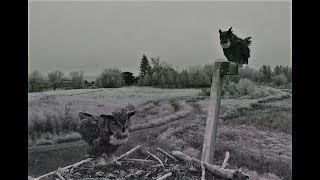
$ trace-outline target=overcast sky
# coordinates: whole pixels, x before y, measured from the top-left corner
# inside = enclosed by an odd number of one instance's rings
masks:
[[[30,2],[29,21],[29,72],[36,70],[46,73],[55,70],[59,70],[67,74],[72,71],[83,70],[85,74],[90,76],[99,74],[103,69],[115,67],[138,74],[139,62],[144,53],[149,59],[157,56],[175,67],[184,68],[191,66],[212,63],[219,58],[225,58],[219,43],[219,28],[224,31],[232,26],[233,31],[239,38],[252,37],[251,54],[248,65],[259,67],[264,64],[273,66],[278,65],[291,65],[290,2],[81,2],[77,2]]]

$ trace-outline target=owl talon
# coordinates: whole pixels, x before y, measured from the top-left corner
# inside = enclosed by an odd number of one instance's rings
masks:
[[[115,156],[112,154],[111,156],[110,154],[107,158],[106,162],[109,164],[117,165],[121,165],[121,163],[117,161]]]
[[[95,159],[95,163],[94,168],[100,170],[107,166],[108,164],[103,156],[101,156]]]

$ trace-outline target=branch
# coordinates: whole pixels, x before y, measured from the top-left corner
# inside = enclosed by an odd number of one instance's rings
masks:
[[[128,156],[137,150],[141,148],[141,145],[136,146],[135,148],[133,148],[129,151],[123,154],[117,158],[116,157],[116,161],[120,160],[125,157]]]
[[[164,165],[162,161],[160,160],[162,159],[160,159],[156,156],[148,151],[145,151],[154,158],[160,163],[163,168],[164,166]]]
[[[71,168],[77,167],[87,162],[93,160],[90,158],[88,158],[86,159],[73,164],[67,166],[62,168],[57,169],[60,170],[62,170],[63,171],[68,169]],[[55,171],[53,171],[43,175],[36,178],[33,179],[35,180],[40,180],[45,177],[55,174],[57,171],[56,169]]]
[[[164,180],[169,177],[172,176],[172,173],[170,172],[158,178],[157,180]]]
[[[92,158],[88,158],[86,159],[73,164],[67,166],[62,168],[57,169],[59,170],[63,170],[62,171],[66,170],[70,168],[75,168],[83,164],[92,160]],[[139,149],[140,147],[141,149],[141,145],[139,145],[137,146],[124,154],[117,158],[116,160],[119,160],[131,154],[135,151]],[[36,178],[33,179],[35,180],[40,180],[45,177],[55,174],[56,174],[57,170],[56,170],[54,171],[53,171],[43,175]]]
[[[160,152],[161,153],[174,161],[178,161],[178,160],[168,153],[162,149],[158,147],[157,147],[156,151]]]
[[[133,162],[146,163],[155,163],[157,162],[153,160],[139,159],[125,158],[123,158],[122,161],[129,161]]]
[[[205,180],[205,169],[203,161],[201,161],[201,167],[202,173],[201,180]]]
[[[220,166],[214,165],[205,162],[203,163],[206,169],[207,170],[214,175],[225,179],[226,179],[245,180],[249,178],[249,176],[245,174],[244,174],[239,170],[238,169],[236,170],[225,169]],[[182,161],[187,163],[191,163],[194,164],[197,168],[201,168],[201,161],[197,159],[195,159],[179,151],[172,151],[173,156]]]
[[[227,161],[229,160],[230,156],[229,152],[227,150],[226,153],[225,158],[222,164],[222,168],[226,168],[227,164],[228,165]]]
[[[67,180],[57,171],[56,170],[55,175],[61,180]]]

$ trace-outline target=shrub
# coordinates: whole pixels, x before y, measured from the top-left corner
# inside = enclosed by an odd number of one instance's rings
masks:
[[[31,139],[35,139],[40,137],[41,133],[45,132],[44,131],[44,124],[41,119],[40,119],[38,115],[34,114],[30,117],[30,124],[28,124],[28,132],[31,137]]]
[[[242,79],[240,79],[238,83],[235,86],[236,90],[238,91],[240,95],[250,95],[248,94],[253,93],[254,89],[254,84],[251,80],[244,78]]]
[[[123,86],[124,85],[124,81],[120,70],[116,69],[105,69],[97,78],[95,82],[95,85],[100,88],[118,88]]]
[[[169,100],[170,106],[171,104],[172,108],[173,106],[175,111],[179,111],[180,110],[180,106],[176,99],[172,98]]]
[[[204,96],[210,96],[210,92],[211,92],[210,88],[202,88],[200,93],[197,95]]]
[[[46,81],[43,74],[42,73],[38,71],[35,71],[31,73],[28,77],[28,92],[42,92],[44,89],[46,85]]]
[[[272,81],[276,86],[285,85],[287,82],[287,78],[282,74],[278,75],[276,75],[272,77]]]
[[[39,139],[42,134],[42,136],[47,133],[52,134],[58,134],[56,135],[62,134],[69,133],[77,131],[78,122],[77,118],[76,118],[70,113],[71,111],[69,106],[65,106],[64,109],[64,113],[55,114],[47,112],[44,112],[44,116],[45,117],[41,118],[37,115],[32,115],[30,116],[30,120],[28,124],[28,132],[29,136],[32,140]]]
[[[236,83],[232,82],[228,82],[230,83],[223,85],[222,90],[222,95],[226,96],[229,95],[233,97],[239,96],[239,91],[237,89]]]
[[[80,89],[84,88],[84,80],[83,76],[84,72],[82,71],[78,71],[80,72],[73,71],[75,72],[71,72],[70,74],[71,78],[71,83],[73,88],[76,89]]]
[[[55,142],[58,143],[62,143],[71,142],[78,141],[82,139],[81,135],[79,133],[73,132],[75,133],[70,133],[63,136],[59,136],[54,139]]]
[[[35,142],[35,145],[46,145],[55,144],[55,141],[53,139],[53,135],[50,133],[45,133],[43,134],[42,134],[40,138]]]

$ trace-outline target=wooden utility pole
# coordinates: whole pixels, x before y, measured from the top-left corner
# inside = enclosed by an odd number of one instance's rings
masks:
[[[231,62],[216,62],[214,66],[211,89],[210,98],[210,102],[206,124],[202,154],[201,162],[202,161],[206,163],[214,164],[213,160],[214,158],[214,153],[216,145],[216,140],[217,130],[219,115],[221,96],[222,89],[223,79],[225,75],[237,75],[238,73],[238,64]]]

